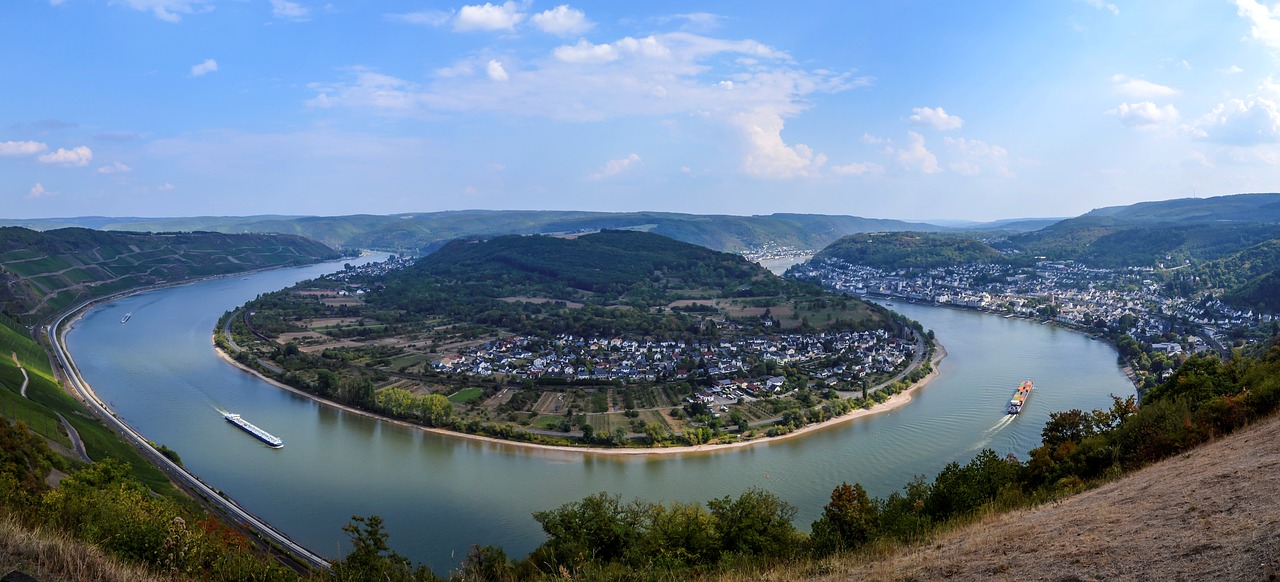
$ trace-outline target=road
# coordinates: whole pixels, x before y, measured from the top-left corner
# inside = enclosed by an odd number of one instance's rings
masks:
[[[61,326],[68,317],[82,310],[92,302],[85,302],[56,318],[49,328],[48,338],[54,354],[65,373],[68,383],[81,399],[95,415],[125,439],[172,479],[194,492],[239,524],[256,532],[296,559],[314,569],[326,570],[331,567],[327,559],[311,551],[241,507],[232,500],[202,482],[198,478],[157,451],[144,436],[119,419],[101,402],[88,384],[81,376],[63,342],[65,331]]]

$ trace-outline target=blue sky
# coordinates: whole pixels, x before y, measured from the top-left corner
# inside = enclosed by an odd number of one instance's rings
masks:
[[[392,0],[5,0],[0,12],[0,214],[6,217],[400,213],[458,209],[561,209],[751,214],[806,212],[912,219],[979,219],[1076,215],[1097,207],[1149,200],[1280,190],[1280,6],[1254,0],[1132,3],[1083,0],[1020,2],[516,2],[475,4]]]

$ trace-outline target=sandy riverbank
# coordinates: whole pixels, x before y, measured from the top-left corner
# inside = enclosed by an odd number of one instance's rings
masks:
[[[895,409],[910,402],[914,394],[938,376],[940,363],[948,354],[942,345],[935,342],[936,350],[931,363],[932,369],[930,373],[907,389],[868,409],[859,409],[838,417],[819,423],[807,425],[783,435],[722,444],[708,444],[692,446],[615,448],[550,445],[501,439],[424,426],[380,415],[316,396],[268,377],[236,360],[219,347],[214,346],[217,355],[224,361],[277,387],[339,409],[383,421],[427,432],[453,437],[547,452],[608,456],[642,456],[696,454],[710,453],[765,444],[798,437],[846,423],[857,419]]]

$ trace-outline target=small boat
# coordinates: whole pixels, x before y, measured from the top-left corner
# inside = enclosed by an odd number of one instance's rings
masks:
[[[239,414],[229,413],[225,413],[223,418],[273,448],[281,448],[285,445],[282,440],[243,419]]]
[[[124,314],[124,316],[119,323],[124,324],[128,322],[132,316],[131,312]]]
[[[1007,413],[1013,415],[1019,414],[1025,404],[1026,400],[1034,387],[1033,383],[1028,380],[1021,383],[1007,406]]]

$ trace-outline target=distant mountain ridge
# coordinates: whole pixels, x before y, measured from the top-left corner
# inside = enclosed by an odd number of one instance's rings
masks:
[[[388,215],[355,215],[326,217],[274,216],[165,218],[161,219],[112,219],[97,217],[0,221],[0,223],[36,228],[78,225],[107,230],[152,231],[212,231],[230,233],[269,232],[304,236],[338,248],[365,248],[420,254],[431,252],[453,239],[497,236],[511,234],[559,234],[611,229],[643,230],[720,251],[741,252],[768,244],[818,249],[844,235],[859,232],[898,231],[940,231],[949,229],[932,224],[850,216],[783,213],[760,216],[706,215],[659,212],[522,211],[466,210]]]

